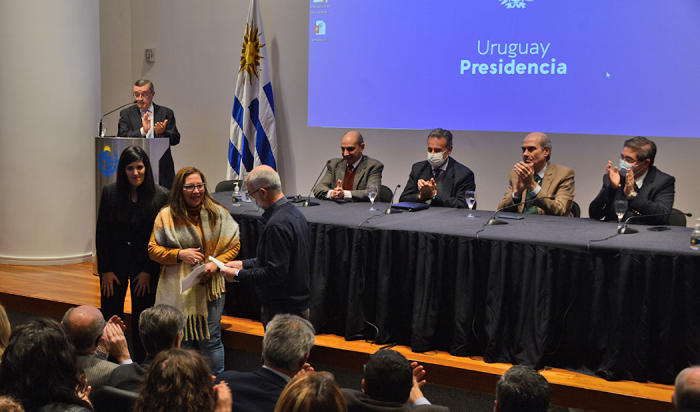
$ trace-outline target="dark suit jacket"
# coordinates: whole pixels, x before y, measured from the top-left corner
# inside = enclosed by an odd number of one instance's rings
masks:
[[[119,389],[137,393],[146,373],[148,368],[154,357],[147,356],[141,364],[134,363],[126,365],[121,365],[112,371],[109,380],[109,386]]]
[[[342,391],[348,407],[348,412],[406,412],[413,411],[436,412],[449,412],[449,408],[435,405],[425,405],[413,406],[406,403],[397,403],[376,401],[360,391],[342,388]]]
[[[629,202],[627,211],[622,220],[624,220],[632,216],[646,215],[660,213],[670,213],[672,209],[675,195],[675,178],[658,170],[655,166],[651,166],[636,197]],[[618,221],[613,204],[614,200],[620,200],[625,199],[624,192],[625,179],[621,179],[620,184],[616,190],[611,187],[606,173],[603,179],[603,188],[589,206],[589,216],[594,219],[603,219],[607,221]],[[669,224],[669,216],[656,216],[658,217],[638,218],[632,219],[629,223],[639,223],[652,225]]]
[[[575,192],[574,171],[567,167],[557,165],[552,163],[548,163],[545,172],[545,174],[540,185],[541,189],[536,198],[554,196],[555,200],[545,199],[538,199],[533,201],[532,204],[538,207],[538,214],[565,216],[572,217],[571,209]],[[508,207],[506,211],[522,213],[525,205],[507,207],[514,205],[512,195],[518,180],[518,177],[514,169],[510,171],[509,184],[509,188],[497,209]],[[521,201],[525,200],[525,193]]]
[[[357,201],[369,201],[366,190],[369,185],[376,185],[379,191],[384,165],[380,162],[363,155],[361,160],[357,167],[353,183],[352,200]],[[331,160],[327,167],[326,172],[322,180],[318,183],[314,189],[314,195],[320,199],[326,199],[327,192],[337,187],[337,180],[344,180],[347,164],[343,158],[337,158]]]
[[[431,202],[431,206],[438,206],[458,208],[466,208],[465,191],[476,191],[474,174],[470,169],[449,157],[447,169],[443,173],[442,187],[448,189],[442,192],[439,190],[436,196]],[[432,167],[427,160],[415,163],[412,167],[407,184],[400,197],[399,202],[425,202],[418,199],[419,192],[418,187],[418,180],[421,179],[428,181],[432,178]]]
[[[274,412],[276,404],[281,394],[287,383],[284,379],[273,372],[265,368],[261,368],[256,371],[250,372],[225,371],[218,376],[215,382],[217,384],[222,381],[227,382],[232,393],[233,403],[232,410],[243,412]]]
[[[142,137],[140,130],[142,126],[142,120],[139,108],[135,105],[121,111],[118,127],[118,137]],[[171,146],[179,144],[180,140],[180,134],[177,129],[176,123],[173,111],[169,108],[157,105],[153,102],[154,112],[154,123],[161,122],[167,120],[166,130],[162,136],[156,135],[154,130],[154,136],[160,138],[168,138]],[[170,147],[159,161],[159,184],[169,190],[171,190],[175,175],[174,163],[172,157]],[[153,162],[157,159],[150,159]]]

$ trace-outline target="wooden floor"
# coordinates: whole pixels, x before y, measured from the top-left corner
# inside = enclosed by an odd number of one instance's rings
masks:
[[[32,267],[0,265],[0,301],[6,308],[50,316],[59,317],[71,306],[87,304],[99,307],[99,280],[92,273],[91,263],[73,265]],[[552,387],[553,395],[552,404],[601,412],[640,411],[659,412],[673,409],[670,401],[673,390],[672,386],[624,381],[620,382],[609,382],[599,378],[560,369],[549,369],[542,371]],[[408,358],[422,363],[428,372],[429,382],[487,393],[494,393],[496,380],[511,365],[486,363],[479,358],[456,357],[444,352],[414,353],[407,347],[395,347]],[[369,355],[377,350],[379,346],[363,341],[349,341],[334,335],[318,335],[316,344],[311,354],[311,361],[360,371],[363,364],[367,362]],[[223,339],[226,347],[260,353],[263,333],[262,324],[246,319],[224,317],[222,321]],[[127,294],[127,312],[130,312],[130,301]],[[131,321],[127,315],[127,325]]]

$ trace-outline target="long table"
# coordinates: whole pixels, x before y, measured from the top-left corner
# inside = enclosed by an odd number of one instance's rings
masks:
[[[648,231],[646,226],[632,225],[640,233],[617,236],[617,224],[587,219],[529,215],[501,226],[483,226],[494,212],[475,211],[476,218],[468,218],[466,209],[434,208],[419,212],[390,215],[369,211],[369,203],[338,204],[324,200],[320,206],[300,208],[310,224],[311,320],[318,333],[331,333],[350,339],[370,339],[381,345],[395,343],[410,346],[415,353],[444,349],[457,356],[483,356],[485,361],[528,365],[539,369],[548,365],[597,375],[609,380],[633,380],[672,384],[677,373],[686,366],[700,363],[700,252],[689,249],[690,228],[675,227],[661,232]],[[241,257],[252,257],[262,224],[261,215],[249,204],[233,207],[229,191],[213,195],[228,208],[241,227]],[[252,290],[227,295],[252,318],[260,312],[253,301],[246,301]],[[230,284],[232,291],[242,286]],[[378,204],[383,211],[388,204]]]

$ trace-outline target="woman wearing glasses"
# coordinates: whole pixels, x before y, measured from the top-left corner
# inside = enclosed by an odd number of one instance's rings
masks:
[[[124,304],[127,287],[131,289],[134,361],[140,362],[145,358],[146,354],[137,331],[140,313],[147,308],[153,306],[160,267],[148,257],[148,243],[155,218],[160,209],[166,204],[169,191],[155,183],[148,154],[140,147],[130,145],[121,154],[117,168],[117,181],[104,187],[101,195],[96,230],[96,246],[98,270],[101,281],[101,309],[106,319],[110,319],[114,315],[124,318]]]
[[[196,347],[208,357],[213,373],[218,376],[224,369],[224,349],[221,339],[220,321],[224,306],[225,282],[216,265],[208,259],[211,255],[223,263],[231,261],[236,257],[240,248],[238,227],[227,210],[213,199],[206,189],[206,181],[202,173],[194,167],[186,167],[177,172],[168,202],[156,218],[148,249],[150,258],[161,264],[160,278],[156,294],[156,304],[167,304],[178,308],[186,316],[186,324],[183,334],[183,347]],[[197,275],[197,284],[181,292],[180,282],[201,265],[203,271]]]

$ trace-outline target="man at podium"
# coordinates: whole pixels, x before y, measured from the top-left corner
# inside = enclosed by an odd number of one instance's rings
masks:
[[[137,104],[121,111],[118,127],[118,137],[168,138],[171,147],[180,143],[180,134],[177,129],[173,111],[169,108],[152,103],[155,93],[153,83],[146,79],[140,79],[134,85],[133,96]],[[171,190],[175,174],[174,164],[170,148],[168,149],[159,161],[159,184]]]

